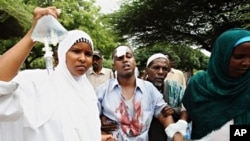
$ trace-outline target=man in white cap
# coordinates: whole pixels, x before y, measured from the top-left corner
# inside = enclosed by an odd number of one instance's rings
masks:
[[[164,81],[170,70],[170,63],[168,59],[164,54],[160,53],[156,53],[149,57],[148,61],[147,61],[145,73],[146,73],[146,80],[150,81],[163,95],[164,100],[173,108],[174,108],[175,112],[173,115],[174,118],[179,117],[181,108],[181,101],[183,96],[184,90],[184,88],[178,83],[171,85],[169,83],[165,82]],[[161,141],[166,141],[167,137],[164,131],[164,128],[159,121],[155,118],[153,118],[153,119],[150,126],[149,135],[149,141],[156,141],[154,140]],[[180,122],[185,123],[185,120]]]

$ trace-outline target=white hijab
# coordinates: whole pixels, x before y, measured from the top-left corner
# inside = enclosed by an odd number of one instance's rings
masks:
[[[66,60],[66,53],[72,46],[76,41],[83,38],[88,41],[93,51],[93,44],[91,39],[89,35],[84,32],[80,30],[73,30],[69,31],[66,37],[59,45],[58,49],[58,53],[59,63],[54,72],[50,73],[49,75],[45,75],[40,73],[40,79],[37,74],[33,74],[38,79],[32,78],[35,84],[31,85],[40,85],[34,91],[31,95],[37,98],[39,95],[39,104],[35,101],[30,100],[29,95],[24,98],[22,98],[24,110],[24,126],[28,126],[36,130],[47,121],[52,117],[55,112],[61,111],[62,116],[61,117],[65,127],[63,132],[66,139],[71,137],[70,130],[73,128],[77,130],[78,134],[82,139],[87,140],[92,140],[94,139],[89,137],[99,138],[101,134],[100,131],[100,126],[99,113],[97,105],[97,98],[93,87],[87,78],[85,74],[79,77],[72,76],[67,67]]]
[[[87,138],[90,137],[95,137],[101,134],[97,132],[91,132],[91,130],[100,132],[100,126],[99,113],[97,105],[97,98],[93,87],[87,78],[85,74],[79,77],[72,76],[67,67],[66,62],[66,55],[67,51],[71,48],[74,43],[80,39],[84,39],[84,43],[85,42],[89,43],[93,51],[94,50],[92,41],[89,35],[82,31],[78,30],[69,31],[67,37],[59,44],[58,51],[58,55],[59,63],[54,72],[56,81],[56,86],[59,94],[63,94],[62,98],[62,102],[68,102],[68,104],[62,103],[66,112],[70,115],[68,120],[77,130],[78,134],[82,139],[87,140],[93,140],[93,138]],[[69,131],[65,131],[66,133]]]

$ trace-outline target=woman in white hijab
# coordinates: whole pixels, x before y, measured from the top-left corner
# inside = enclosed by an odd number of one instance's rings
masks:
[[[58,14],[55,7],[48,7],[46,8],[36,8],[34,11],[34,20],[33,25],[30,31],[14,46],[0,57],[0,136],[0,141],[84,141],[100,141],[101,139],[99,112],[97,106],[97,99],[93,87],[86,78],[85,73],[92,64],[92,58],[93,44],[89,35],[82,31],[78,30],[69,31],[66,37],[59,45],[58,50],[59,64],[52,73],[48,74],[46,70],[27,70],[19,72],[18,71],[24,60],[25,60],[35,43],[31,39],[31,34],[38,19],[44,15],[50,14],[57,18]]]

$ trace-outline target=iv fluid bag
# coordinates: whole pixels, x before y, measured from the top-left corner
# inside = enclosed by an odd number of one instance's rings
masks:
[[[46,15],[44,16],[38,20],[36,25],[34,29],[31,37],[33,41],[38,41],[44,43],[45,39],[48,43],[49,44],[53,44],[54,46],[58,43],[64,39],[67,33],[67,30],[59,23],[57,19],[56,19],[51,15]]]

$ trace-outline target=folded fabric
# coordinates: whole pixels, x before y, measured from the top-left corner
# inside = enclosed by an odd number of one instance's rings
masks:
[[[175,123],[170,124],[166,129],[165,127],[165,132],[170,139],[172,139],[176,132],[177,134],[177,132],[181,133],[184,137],[186,133],[186,131],[188,124],[185,120],[179,120]]]

